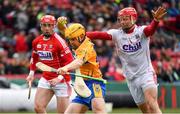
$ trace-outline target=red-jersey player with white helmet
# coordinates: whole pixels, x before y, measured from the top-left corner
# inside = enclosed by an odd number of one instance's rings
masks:
[[[42,34],[33,40],[32,45],[33,49],[32,51],[32,55],[30,63],[30,72],[26,80],[32,82],[34,79],[34,73],[36,69],[36,66],[35,66],[38,61],[43,63],[54,68],[57,68],[62,67],[72,62],[73,58],[72,54],[69,48],[66,44],[66,43],[58,34],[54,32],[54,29],[56,25],[56,20],[54,16],[50,15],[44,15],[40,20],[40,25],[42,33]],[[71,93],[70,81],[71,81],[70,75],[68,75],[58,76],[57,73],[47,72],[43,72],[43,74],[40,80],[39,81],[38,86],[35,97],[35,112],[38,113],[46,113],[46,107],[53,96],[54,95],[56,95],[57,101],[57,109],[58,113],[64,113],[65,110],[69,103],[69,97]]]
[[[118,29],[112,29],[107,32],[87,32],[86,34],[89,38],[94,39],[101,39],[112,40],[115,44],[116,49],[119,57],[122,63],[124,76],[126,77],[128,86],[134,100],[143,113],[156,113],[160,114],[162,113],[160,109],[159,108],[157,101],[157,89],[156,76],[153,68],[151,63],[150,56],[149,45],[150,37],[155,31],[158,25],[159,20],[166,14],[166,9],[162,8],[164,7],[159,7],[156,11],[152,11],[153,16],[154,18],[152,22],[148,25],[146,26],[138,26],[135,24],[137,19],[137,13],[135,9],[131,7],[128,7],[123,9],[118,12],[118,17],[117,17],[120,28]]]

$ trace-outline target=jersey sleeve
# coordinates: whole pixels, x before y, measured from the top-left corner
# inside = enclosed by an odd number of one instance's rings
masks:
[[[149,25],[144,28],[144,31],[143,31],[146,36],[147,37],[148,37],[154,34],[156,29],[157,29],[158,25],[159,22],[155,21],[154,19]]]
[[[105,40],[112,40],[112,36],[106,32],[95,31],[93,32],[86,32],[87,37],[91,39],[92,40],[96,39]]]
[[[30,63],[30,70],[31,70],[35,71],[36,69],[36,64],[38,61],[39,56],[38,55],[36,49],[36,43],[35,39],[32,43],[32,51]]]

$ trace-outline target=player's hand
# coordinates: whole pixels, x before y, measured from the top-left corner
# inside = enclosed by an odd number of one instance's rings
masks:
[[[62,74],[60,75],[64,74],[67,74],[68,73],[68,69],[64,67],[62,67],[57,70],[57,74]]]
[[[58,28],[60,31],[65,29],[66,27],[67,21],[67,17],[62,16],[58,18],[57,21]]]
[[[49,80],[50,85],[54,86],[58,84],[63,78],[63,76],[59,75],[59,76],[51,80]]]
[[[26,79],[27,83],[32,82],[33,82],[34,78],[34,76],[32,75],[28,75]]]
[[[158,21],[163,18],[163,17],[167,12],[165,8],[163,7],[157,7],[159,8],[155,11],[153,10],[151,11],[155,21]]]
[[[63,16],[62,16],[58,18],[58,23],[63,25],[66,24],[67,24],[67,17]]]

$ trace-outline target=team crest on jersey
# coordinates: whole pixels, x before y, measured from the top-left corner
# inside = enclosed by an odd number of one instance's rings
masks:
[[[102,94],[102,90],[100,84],[95,84],[94,82],[93,87],[94,94],[96,98],[104,96]]]
[[[140,39],[140,38],[139,34],[136,34],[135,37],[136,39]]]
[[[50,46],[49,44],[49,49],[52,49],[53,47],[52,43]]]
[[[38,51],[39,58],[42,60],[53,60],[52,52],[48,51]]]
[[[37,44],[37,48],[41,48],[42,47],[41,44]]]

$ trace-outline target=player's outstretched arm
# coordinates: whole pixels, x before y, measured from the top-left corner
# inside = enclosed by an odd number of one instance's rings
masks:
[[[112,36],[106,32],[96,31],[92,32],[86,32],[87,37],[91,39],[92,40],[98,39],[103,40],[112,40]]]
[[[152,10],[152,14],[154,18],[152,22],[144,29],[144,33],[146,36],[147,37],[148,37],[154,34],[154,33],[158,26],[159,20],[163,18],[163,16],[167,13],[165,8],[161,7],[160,7],[155,11]]]
[[[159,21],[164,17],[167,12],[165,8],[160,6],[161,7],[157,7],[159,8],[155,11],[153,10],[151,11],[154,19],[155,21]]]

